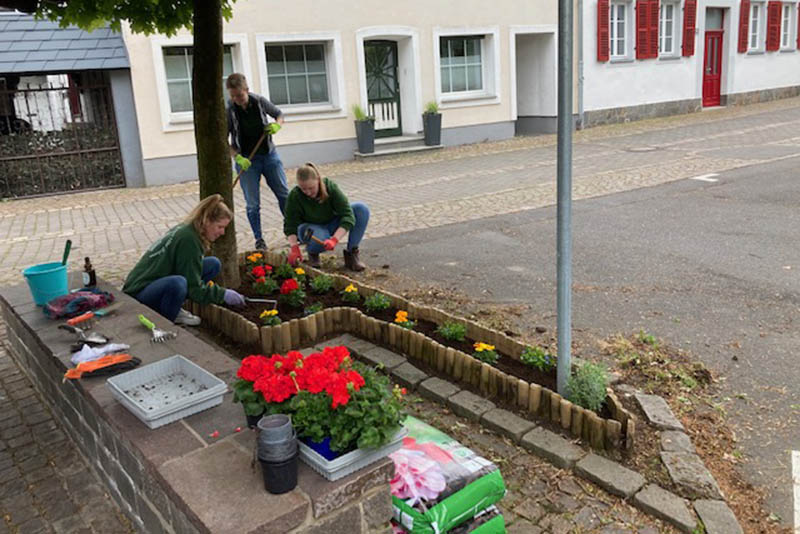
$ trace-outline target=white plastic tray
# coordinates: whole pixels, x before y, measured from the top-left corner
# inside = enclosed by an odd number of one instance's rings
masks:
[[[334,481],[346,476],[374,463],[401,448],[403,439],[409,433],[405,427],[401,427],[388,443],[379,448],[369,449],[357,449],[332,460],[327,460],[303,442],[298,442],[300,459],[329,481]]]
[[[113,396],[139,419],[152,429],[156,428],[220,404],[228,388],[223,381],[181,355],[175,355],[170,357],[109,378],[106,383]]]

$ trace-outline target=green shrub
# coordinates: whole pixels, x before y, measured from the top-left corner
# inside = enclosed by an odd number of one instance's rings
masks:
[[[607,372],[603,366],[587,362],[581,365],[569,378],[567,382],[567,398],[572,402],[582,407],[596,412],[600,409],[605,401],[608,382]]]
[[[303,307],[306,296],[305,292],[301,289],[297,289],[285,294],[281,294],[277,299],[282,303],[288,305],[295,308],[299,308]]]
[[[282,263],[274,269],[274,273],[276,277],[282,280],[295,277],[295,273],[294,269],[290,264],[286,263]]]
[[[385,310],[389,308],[391,304],[390,298],[385,295],[381,293],[376,293],[371,296],[366,298],[364,302],[367,311],[372,312],[380,311]]]
[[[278,290],[279,288],[278,284],[273,278],[269,277],[258,278],[253,284],[253,288],[256,293],[260,295],[268,295]]]
[[[553,370],[556,366],[556,357],[548,353],[541,346],[531,347],[529,346],[524,349],[519,359],[525,364],[545,373]]]
[[[330,276],[322,274],[324,275],[319,275],[311,279],[310,286],[312,292],[316,294],[323,294],[328,292],[333,286],[333,280]]]
[[[324,307],[322,303],[321,302],[317,302],[312,304],[312,305],[305,308],[303,313],[305,317],[306,316],[312,315],[321,311]]]
[[[436,332],[449,341],[464,341],[466,334],[466,325],[459,323],[446,321],[436,329]]]

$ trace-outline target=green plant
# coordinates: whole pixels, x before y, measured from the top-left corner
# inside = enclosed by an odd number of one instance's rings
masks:
[[[567,398],[572,402],[582,407],[593,411],[597,411],[601,408],[605,401],[608,382],[607,373],[605,367],[588,362],[583,364],[568,378],[567,385]]]
[[[373,117],[367,115],[363,108],[359,104],[355,104],[351,107],[356,120],[359,121],[364,121],[373,120]]]
[[[446,321],[436,329],[436,332],[449,341],[464,341],[466,334],[466,325],[461,323]]]
[[[305,317],[306,316],[312,315],[321,311],[324,307],[322,303],[318,302],[317,302],[315,303],[314,303],[310,306],[305,308],[303,313]]]
[[[253,284],[253,289],[257,294],[262,295],[267,295],[277,291],[279,287],[277,283],[273,278],[269,277],[263,277],[257,279]]]
[[[281,294],[278,298],[280,302],[287,305],[295,308],[299,308],[303,307],[306,296],[306,292],[301,289],[296,289],[285,294]]]
[[[283,280],[283,279],[294,278],[296,273],[291,265],[287,263],[281,263],[274,269],[274,273],[277,278]]]
[[[262,395],[255,392],[253,388],[254,382],[242,379],[238,379],[233,386],[233,403],[242,403],[246,415],[255,416],[262,414],[264,412],[267,405]]]
[[[425,105],[424,114],[435,114],[439,112],[439,107],[436,101],[430,101]]]
[[[261,313],[259,317],[261,320],[263,325],[268,326],[276,326],[281,324],[281,320],[276,309],[271,310],[265,310]]]
[[[473,356],[474,357],[481,361],[491,365],[495,364],[499,357],[493,345],[480,342],[475,342]]]
[[[640,329],[638,335],[638,339],[641,343],[652,346],[653,348],[657,348],[658,344],[656,338],[652,335],[647,333],[643,330]]]
[[[349,284],[341,293],[342,300],[347,303],[353,304],[357,304],[361,298],[356,287],[352,284]]]
[[[545,373],[550,372],[556,367],[556,357],[547,352],[541,346],[532,347],[528,346],[523,351],[519,359],[525,364]]]
[[[389,308],[391,304],[391,300],[385,295],[381,293],[376,293],[368,297],[364,300],[364,304],[368,312],[375,312],[385,310]]]
[[[318,294],[323,294],[328,292],[332,288],[333,284],[333,280],[330,276],[322,274],[324,275],[319,275],[311,279],[310,284],[310,288],[313,293]]]

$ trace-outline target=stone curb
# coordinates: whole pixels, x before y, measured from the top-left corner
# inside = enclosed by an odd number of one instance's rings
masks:
[[[646,481],[643,476],[619,464],[591,452],[575,465],[575,472],[595,483],[610,493],[627,498],[630,497],[645,485]]]
[[[633,496],[634,505],[649,514],[662,519],[672,524],[681,531],[689,533],[693,532],[697,526],[697,521],[690,509],[682,498],[653,484],[649,484]]]

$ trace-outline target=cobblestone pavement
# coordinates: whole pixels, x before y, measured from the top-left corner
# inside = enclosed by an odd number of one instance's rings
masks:
[[[26,376],[21,372],[6,351],[5,325],[0,322],[0,534],[68,533],[83,534],[104,534],[129,533],[134,531],[115,503],[106,492],[101,482],[89,469],[84,459],[54,419]]]
[[[518,137],[505,141],[450,148],[431,153],[364,162],[346,162],[323,166],[323,173],[336,178],[351,199],[368,202],[373,212],[367,236],[376,237],[555,204],[555,136]],[[800,154],[800,97],[752,106],[711,111],[684,116],[589,129],[575,134],[573,182],[573,198],[577,200],[728,170],[742,166],[794,157]],[[101,276],[119,283],[144,250],[168,228],[184,217],[197,201],[198,182],[189,183],[143,189],[121,189],[12,201],[0,204],[0,285],[19,282],[21,268],[40,262],[58,260],[67,237],[73,240],[73,266],[77,266],[81,257],[89,255]],[[267,187],[262,187],[262,217],[266,239],[273,243],[282,243],[279,211]],[[236,233],[241,247],[252,247],[253,239],[245,217],[241,192],[236,188]]]

